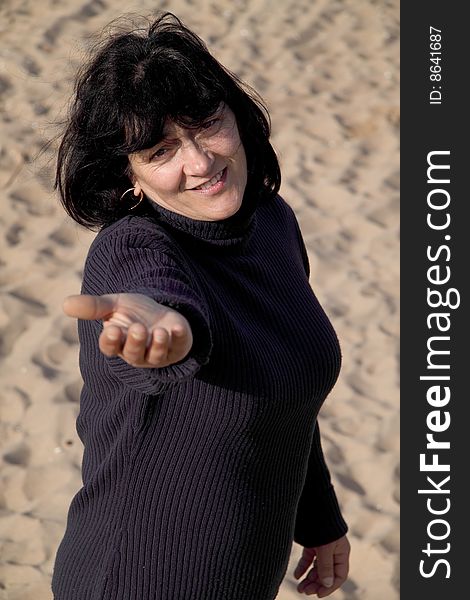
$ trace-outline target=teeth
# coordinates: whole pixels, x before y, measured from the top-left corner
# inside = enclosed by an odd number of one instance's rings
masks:
[[[201,190],[207,189],[210,187],[214,185],[221,179],[223,172],[223,170],[217,174],[210,180],[204,184],[203,184],[192,189]]]

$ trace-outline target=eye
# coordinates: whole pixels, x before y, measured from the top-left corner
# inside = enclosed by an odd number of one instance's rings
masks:
[[[206,130],[209,129],[216,124],[219,120],[218,118],[213,118],[206,122],[201,125],[201,128]]]
[[[152,160],[156,158],[162,158],[166,153],[167,152],[167,148],[164,147],[160,147],[150,156],[150,160]]]

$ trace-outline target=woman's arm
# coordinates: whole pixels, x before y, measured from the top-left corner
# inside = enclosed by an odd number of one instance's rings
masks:
[[[145,219],[126,217],[98,234],[91,247],[85,264],[81,294],[90,298],[84,302],[96,303],[98,297],[107,298],[105,312],[118,297],[119,313],[114,319],[108,314],[96,319],[85,320],[79,316],[80,360],[84,372],[88,370],[93,377],[93,369],[88,369],[88,365],[98,364],[127,386],[147,394],[156,394],[170,384],[193,376],[209,359],[212,347],[212,337],[207,305],[188,264],[174,243],[158,225]],[[132,326],[132,330],[146,331],[147,338],[144,350],[142,341],[135,345],[127,330]],[[139,316],[129,305],[122,311],[124,299],[128,303],[130,298],[140,298]],[[107,329],[118,334],[118,339],[112,344],[106,340]],[[162,347],[156,340],[158,333],[169,337]],[[179,328],[183,336],[175,346]]]
[[[328,596],[341,586],[348,576],[350,547],[346,534],[348,527],[342,516],[322,450],[318,420],[315,428],[304,487],[298,504],[294,540],[304,547],[301,558],[293,575],[298,579],[308,571],[308,572],[297,588],[300,593],[315,594],[320,598]]]
[[[348,527],[342,516],[341,512],[331,479],[329,471],[325,461],[322,449],[319,426],[317,421],[314,432],[305,481],[298,505],[295,528],[294,539],[297,543],[306,547],[312,547],[322,545],[338,539],[348,531]]]

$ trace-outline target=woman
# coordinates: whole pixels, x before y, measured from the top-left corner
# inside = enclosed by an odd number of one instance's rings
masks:
[[[260,99],[212,57],[201,40],[166,12],[145,31],[117,34],[100,47],[78,77],[70,119],[58,152],[57,185],[67,214],[87,228],[100,228],[86,258],[81,295],[69,297],[64,304],[65,313],[79,319],[80,367],[84,382],[76,428],[84,444],[83,485],[70,506],[67,528],[56,557],[52,587],[57,600],[274,600],[285,573],[293,539],[305,547],[296,572],[300,592],[326,597],[343,583],[348,573],[349,542],[322,451],[316,413],[339,375],[340,351],[336,335],[310,287],[307,255],[294,212],[278,194],[281,173],[269,139],[269,120]]]

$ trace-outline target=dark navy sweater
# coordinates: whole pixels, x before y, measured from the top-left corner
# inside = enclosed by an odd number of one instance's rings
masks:
[[[335,541],[347,532],[322,453],[317,414],[338,376],[341,358],[337,336],[310,286],[307,255],[295,214],[282,197],[251,205],[246,199],[237,214],[220,222],[196,221],[148,202],[140,215],[128,216],[102,229],[91,244],[84,270],[82,293],[95,295],[124,292],[142,293],[181,312],[189,320],[195,341],[186,359],[161,369],[134,368],[119,357],[105,357],[97,347],[103,321],[79,321],[80,368],[84,383],[76,429],[84,445],[83,486],[71,502],[65,534],[57,554],[52,583],[55,600],[273,600],[285,575],[293,540],[308,547]]]

